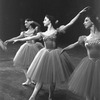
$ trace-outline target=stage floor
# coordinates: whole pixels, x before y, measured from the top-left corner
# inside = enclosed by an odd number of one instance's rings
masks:
[[[34,88],[34,85],[29,86],[27,87],[23,87],[22,84],[26,79],[24,74],[20,69],[16,68],[14,68],[13,63],[12,61],[14,56],[21,44],[22,43],[15,43],[17,44],[12,45],[14,44],[8,44],[8,50],[5,52],[0,49],[0,100],[28,100]],[[59,86],[59,89],[57,88],[54,93],[54,100],[82,100],[81,98],[76,95],[72,94],[70,91],[66,90],[66,84],[62,86]],[[86,56],[86,53],[84,48],[80,47],[79,47],[77,48],[76,48],[72,50],[68,51],[69,56],[70,55],[75,66],[77,66],[77,65],[81,59],[85,56]],[[48,92],[47,88],[48,86],[44,87],[43,88],[39,93],[36,99],[37,100],[48,100]]]

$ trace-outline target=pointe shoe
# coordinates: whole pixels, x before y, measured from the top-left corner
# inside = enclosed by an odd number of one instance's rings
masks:
[[[27,86],[31,84],[29,83],[31,82],[27,81],[21,84],[24,86]]]
[[[35,98],[34,97],[30,97],[29,100],[35,100]]]
[[[36,85],[36,83],[34,81],[30,82],[34,85]]]
[[[50,97],[48,97],[48,100],[52,100],[52,98]]]

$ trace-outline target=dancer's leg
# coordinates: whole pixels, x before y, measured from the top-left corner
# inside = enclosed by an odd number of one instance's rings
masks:
[[[28,99],[31,100],[35,100],[36,96],[42,87],[43,84],[41,83],[36,83],[34,90],[30,98]]]
[[[48,99],[51,100],[52,100],[52,99],[54,92],[56,84],[55,83],[51,83],[50,86],[49,91],[49,95]]]
[[[27,80],[23,83],[21,84],[24,86],[30,85],[31,83],[31,81],[28,77]]]

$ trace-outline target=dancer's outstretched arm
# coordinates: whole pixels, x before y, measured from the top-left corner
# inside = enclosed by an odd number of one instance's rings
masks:
[[[20,35],[7,40],[4,42],[5,45],[9,43],[10,42],[12,42],[17,39],[23,38],[25,36],[23,34],[25,33],[21,32]]]
[[[90,6],[86,7],[79,12],[68,24],[60,26],[59,29],[59,31],[64,31],[74,24],[81,14],[87,11],[90,7],[88,7]]]
[[[74,43],[69,45],[70,46],[65,47],[61,52],[62,53],[67,50],[71,49],[77,46],[78,44],[79,46],[79,42],[78,41]]]
[[[33,36],[20,39],[13,40],[15,41],[13,43],[20,41],[27,41],[32,40],[36,40],[41,38],[41,36],[40,32],[38,33],[36,34],[38,35]]]

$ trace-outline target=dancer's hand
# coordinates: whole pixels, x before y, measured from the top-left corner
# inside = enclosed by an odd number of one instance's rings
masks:
[[[91,8],[92,7],[88,6],[86,7],[78,13],[80,13],[80,14],[84,12],[85,12]]]
[[[7,50],[7,48],[3,41],[0,39],[0,48],[1,46],[2,50],[6,51],[4,50]]]
[[[13,44],[19,41],[18,39],[17,39],[13,41]]]
[[[9,42],[9,40],[6,40],[4,43],[4,45],[7,45]]]
[[[62,49],[60,54],[62,54],[65,50],[66,52],[66,48],[65,48],[63,49]]]

